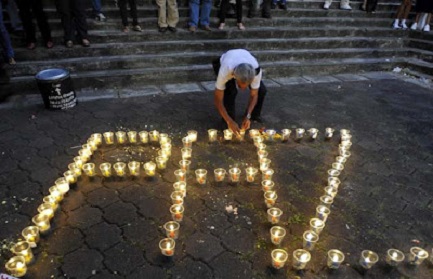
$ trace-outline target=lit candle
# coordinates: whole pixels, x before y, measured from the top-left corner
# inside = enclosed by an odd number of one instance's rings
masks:
[[[137,132],[135,131],[130,131],[126,133],[128,134],[127,135],[129,143],[137,143]]]
[[[185,160],[191,159],[192,153],[192,148],[183,148],[181,149],[182,159]]]
[[[70,163],[68,166],[68,168],[69,170],[74,172],[76,178],[79,178],[77,177],[81,176],[81,170],[82,164],[80,167],[76,164],[78,163]],[[81,158],[80,159],[81,161]]]
[[[64,172],[64,176],[68,183],[72,184],[77,182],[76,174],[72,171],[68,170],[69,171]]]
[[[429,255],[427,251],[419,247],[411,247],[410,250],[409,259],[408,259],[410,264],[413,265],[419,266]]]
[[[295,130],[296,134],[296,140],[299,140],[303,138],[305,131],[306,130],[302,128],[298,128]]]
[[[165,144],[161,144],[161,151],[163,151],[164,155],[165,153],[167,157],[170,157],[171,155],[171,151],[172,145],[169,143],[163,143]]]
[[[172,204],[177,204],[182,205],[183,203],[183,196],[184,198],[183,192],[179,191],[173,191],[170,196],[171,200],[172,200]]]
[[[168,134],[166,133],[160,133],[159,138],[159,142],[161,145],[164,144],[169,143],[169,139],[170,141]]]
[[[64,196],[63,192],[59,190],[59,188],[57,186],[53,186],[49,188],[50,196],[52,197],[58,202],[62,201]]]
[[[298,249],[293,252],[293,261],[292,265],[294,269],[299,270],[305,269],[305,268],[307,264],[310,260],[311,258],[311,254],[307,251],[303,249]]]
[[[87,149],[80,149],[78,152],[80,158],[83,163],[87,162],[90,158],[92,154],[90,153],[92,152]]]
[[[262,150],[266,150],[266,144],[262,143],[258,143],[256,146],[256,147],[258,151]]]
[[[310,221],[310,229],[318,235],[321,233],[325,225],[325,222],[317,218],[311,218]]]
[[[114,164],[113,167],[115,171],[117,176],[121,177],[125,176],[126,172],[126,163],[122,162],[118,162]]]
[[[239,134],[237,137],[238,140],[240,141],[244,141],[245,135],[245,131],[244,129],[240,129]]]
[[[180,169],[176,170],[175,169],[174,174],[175,176],[177,181],[180,182],[185,182],[186,180],[186,172],[184,170]]]
[[[55,184],[57,188],[63,195],[67,193],[69,190],[70,189],[69,184],[65,178],[63,176],[62,178],[58,178],[55,182]]]
[[[102,163],[99,167],[99,168],[101,172],[102,176],[106,177],[110,177],[112,175],[112,171],[111,164],[109,163]]]
[[[253,167],[249,167],[245,169],[246,173],[246,181],[250,183],[253,183],[258,172],[258,169]]]
[[[350,130],[346,129],[342,129],[341,128],[340,133],[341,136],[351,134]]]
[[[350,142],[341,142],[343,143],[339,144],[339,149],[343,150],[344,151],[349,151],[352,145],[352,143]]]
[[[90,138],[91,139],[99,146],[102,144],[102,134],[100,133],[95,133],[91,135]]]
[[[122,131],[118,131],[114,134],[116,135],[116,139],[118,144],[124,144],[126,141],[127,137],[126,132]]]
[[[149,140],[149,135],[147,131],[140,131],[139,134],[140,142],[143,144],[147,144]]]
[[[156,164],[153,162],[150,161],[146,163],[145,162],[144,167],[146,176],[152,177],[155,176]]]
[[[38,214],[32,218],[32,222],[39,228],[40,232],[40,233],[44,233],[48,231],[50,228],[50,221],[49,216],[48,216],[44,214]]]
[[[276,134],[276,131],[272,129],[269,129],[265,131],[266,137],[268,141],[274,141],[274,138]]]
[[[284,238],[286,234],[286,230],[283,228],[279,226],[273,226],[270,230],[271,240],[273,244],[278,245],[281,243]]]
[[[333,128],[329,128],[329,127],[325,129],[325,138],[327,139],[331,139],[335,130]]]
[[[82,146],[82,150],[85,150],[89,152],[91,156],[92,153],[93,155],[93,151],[90,145],[88,144],[83,144]]]
[[[340,149],[339,150],[339,155],[342,157],[346,158],[346,159],[351,156],[351,153],[348,151],[344,151]]]
[[[352,135],[350,134],[344,134],[346,135],[341,135],[341,142],[350,142],[352,138]]]
[[[329,177],[338,177],[341,173],[341,172],[335,169],[329,169],[327,172]]]
[[[95,168],[95,164],[93,163],[87,163],[83,165],[83,170],[86,175],[90,177],[92,177],[96,175]]]
[[[24,277],[27,271],[27,267],[25,262],[25,258],[21,256],[13,256],[5,265],[5,267],[8,272],[11,276],[18,277]]]
[[[265,158],[267,158],[268,154],[268,152],[264,150],[260,150],[257,152],[258,158],[259,160]]]
[[[279,221],[282,214],[283,213],[281,209],[277,208],[271,208],[267,210],[268,221],[272,224],[277,224]]]
[[[87,143],[90,147],[92,152],[96,150],[97,150],[98,146],[97,147],[97,142],[95,140],[91,139],[90,138],[87,142]]]
[[[339,163],[343,164],[348,160],[346,158],[341,156],[337,156],[336,158],[336,162]]]
[[[341,163],[332,163],[332,168],[341,172],[344,168],[344,165]]]
[[[209,128],[208,133],[209,142],[213,142],[217,141],[217,139],[218,131],[214,129],[210,129]]]
[[[272,261],[272,265],[275,269],[279,269],[283,267],[284,267],[286,260],[287,262],[288,256],[288,255],[286,251],[281,249],[274,249],[271,253]]]
[[[311,251],[313,250],[315,245],[319,239],[319,237],[314,231],[308,230],[303,233],[303,248],[306,250]]]
[[[386,263],[391,266],[396,266],[402,262],[404,261],[405,257],[404,253],[396,249],[389,249],[388,251],[387,249]]]
[[[193,130],[191,130],[187,132],[187,134],[189,138],[192,142],[196,142],[197,140],[197,131]]]
[[[154,130],[150,132],[149,133],[149,137],[151,142],[156,143],[159,141],[159,132],[155,130]]]
[[[316,207],[316,217],[324,222],[326,222],[327,219],[330,213],[331,212],[329,208],[323,205],[320,205]]]
[[[260,171],[262,171],[262,172],[266,170],[270,167],[271,160],[267,158],[264,158],[259,160],[260,167]]]
[[[325,195],[320,197],[320,204],[324,206],[329,208],[330,210],[330,206],[331,206],[333,202],[333,198],[331,196]]]
[[[188,136],[186,138],[185,136],[182,140],[183,146],[185,148],[191,148],[192,146],[192,142]]]
[[[255,146],[257,147],[259,144],[263,143],[264,140],[262,136],[260,135],[253,137],[253,141]]]
[[[288,141],[290,137],[291,133],[291,130],[289,129],[283,129],[281,132],[281,141]]]
[[[230,180],[232,183],[236,183],[239,182],[241,174],[241,170],[239,168],[235,167],[230,169],[229,170]]]
[[[269,168],[267,169],[262,171],[262,180],[272,180],[272,177],[274,173],[274,170]]]
[[[229,141],[231,141],[233,136],[233,132],[229,129],[226,129],[222,132],[224,132],[224,140]]]
[[[318,132],[319,132],[318,129],[314,128],[310,128],[308,131],[308,132],[310,136],[312,140],[313,138],[313,140],[317,138]]]
[[[170,211],[172,215],[172,218],[174,221],[181,222],[183,219],[184,208],[183,205],[178,204],[174,204],[170,207]]]
[[[196,182],[197,180],[198,184],[202,185],[206,184],[207,176],[207,170],[203,169],[197,169],[196,171],[195,169],[196,178]]]
[[[56,198],[56,197],[50,195],[43,197],[43,203],[49,203],[51,204],[54,211],[57,210],[58,206],[58,202]]]
[[[339,186],[341,182],[339,178],[337,177],[328,177],[328,186],[330,186],[334,188],[338,189]]]
[[[40,205],[37,210],[41,214],[47,215],[50,218],[48,219],[52,219],[54,216],[54,210],[51,204],[49,203],[44,203]]]
[[[140,174],[140,162],[134,161],[130,161],[132,162],[128,162],[128,166],[129,172],[131,176],[139,176]]]
[[[31,248],[33,248],[37,247],[37,243],[38,243],[40,239],[39,228],[36,226],[29,226],[25,228],[24,228],[22,232],[22,235],[27,242],[29,243]]]
[[[379,260],[379,256],[375,252],[367,250],[363,250],[365,251],[362,251],[359,263],[364,269],[369,269]]]
[[[330,269],[338,269],[345,258],[344,254],[340,251],[335,249],[331,249],[333,250],[329,250],[327,254],[328,255],[327,264]]]
[[[263,192],[272,191],[275,185],[275,183],[273,181],[269,180],[264,180],[261,182],[262,188]]]
[[[255,129],[250,129],[249,132],[249,136],[252,140],[253,139],[255,138],[253,137],[260,136],[260,134],[259,130]]]
[[[275,204],[276,200],[278,197],[278,196],[275,191],[267,191],[264,193],[265,203],[268,208],[272,208]]]
[[[111,145],[114,144],[114,133],[112,132],[106,132],[104,133],[103,134],[103,135],[105,142],[107,145]]]
[[[76,156],[78,157],[74,157],[74,159],[73,159],[75,164],[77,168],[81,169],[84,162],[83,161],[81,157],[82,156]],[[81,175],[81,170],[80,173]]]
[[[170,221],[164,224],[164,229],[166,230],[166,234],[167,238],[176,239],[178,239],[179,233],[180,224],[178,222],[172,221]]]
[[[174,190],[177,191],[181,192],[183,195],[184,198],[186,195],[186,182],[180,181],[176,182],[173,185]]]
[[[218,168],[214,170],[215,181],[217,182],[221,182],[224,181],[225,176],[226,174],[226,170],[221,168]]]
[[[171,238],[164,238],[166,239],[162,239],[159,243],[159,245],[161,252],[164,256],[168,256],[170,257],[174,255],[175,241]]]
[[[158,158],[157,156],[155,160],[156,162],[157,167],[159,170],[163,170],[166,169],[167,163],[167,157],[163,156],[158,156]]]
[[[32,262],[34,258],[29,242],[25,241],[20,241],[13,245],[11,249],[12,253],[13,253],[17,256],[21,256],[25,258],[25,263],[28,264]]]
[[[332,197],[332,198],[336,198],[335,197],[338,192],[339,191],[335,188],[331,186],[327,186],[324,188],[325,194],[326,195],[328,195]]]
[[[183,160],[179,161],[179,163],[180,169],[184,170],[186,172],[190,171],[189,170],[189,169],[191,162],[190,160]]]

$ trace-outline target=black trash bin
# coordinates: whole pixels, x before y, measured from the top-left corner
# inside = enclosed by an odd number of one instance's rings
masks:
[[[35,77],[37,81],[38,87],[43,99],[46,109],[62,110],[74,107],[77,103],[76,96],[73,86],[69,71],[65,69],[55,68],[53,69],[47,69],[39,72]]]

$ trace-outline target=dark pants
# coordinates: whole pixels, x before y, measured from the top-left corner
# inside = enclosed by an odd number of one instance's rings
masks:
[[[128,18],[127,3],[129,3],[130,11],[133,22],[131,23],[134,25],[138,25],[138,21],[137,8],[136,0],[118,0],[118,4],[120,11],[121,18],[123,26],[128,26]]]
[[[235,101],[238,91],[236,84],[236,80],[231,78],[226,84],[226,89],[224,90],[224,94],[223,103],[226,110],[229,115],[234,120],[236,115],[236,110]],[[258,99],[256,105],[253,110],[251,114],[252,119],[260,117],[264,101],[267,91],[266,87],[261,80],[258,92]],[[219,58],[212,61],[214,71],[217,76],[219,71],[220,65],[220,58]]]
[[[220,17],[220,23],[225,23],[227,12],[229,5],[229,0],[222,0],[221,4]],[[237,23],[242,23],[242,0],[236,0],[236,13]]]
[[[43,10],[42,0],[16,0],[16,3],[19,9],[19,13],[22,21],[26,36],[26,43],[36,43],[36,32],[35,27],[32,21],[33,17],[35,17],[44,42],[52,41],[51,32],[50,28],[48,24],[46,15]]]
[[[88,30],[86,19],[86,7],[89,1],[85,0],[56,0],[56,4],[57,10],[60,14],[63,27],[64,31],[64,37],[65,41],[73,40],[76,30],[79,40],[88,39],[87,29]]]

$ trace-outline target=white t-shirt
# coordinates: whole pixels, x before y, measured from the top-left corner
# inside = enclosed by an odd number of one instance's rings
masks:
[[[239,64],[246,63],[252,65],[253,68],[258,69],[259,65],[255,57],[251,55],[251,53],[244,49],[234,49],[228,51],[221,56],[220,61],[221,66],[218,75],[216,82],[215,87],[220,90],[225,90],[226,86],[225,85],[228,81],[234,78],[233,74],[234,70]],[[250,85],[252,89],[259,89],[260,83],[262,76],[262,71],[261,69],[258,75],[257,74]]]

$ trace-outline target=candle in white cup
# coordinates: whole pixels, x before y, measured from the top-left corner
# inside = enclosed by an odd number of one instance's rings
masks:
[[[132,162],[128,162],[128,166],[129,172],[131,176],[139,176],[140,174],[140,162],[136,161],[130,161]]]
[[[278,197],[277,193],[274,191],[266,191],[264,194],[265,203],[268,208],[272,208],[275,204],[276,200]]]
[[[291,130],[289,129],[283,129],[281,132],[282,136],[281,134],[281,141],[288,141],[290,137],[291,133]]]
[[[174,255],[175,241],[171,238],[164,238],[166,239],[162,239],[159,243],[159,245],[161,252],[164,256],[168,256],[170,257]]]
[[[32,250],[29,242],[25,241],[20,241],[16,243],[11,247],[12,254],[13,253],[17,256],[21,256],[25,258],[25,263],[28,264],[32,262],[34,258]]]
[[[135,131],[129,131],[128,133],[127,131],[127,135],[129,143],[133,143],[133,144],[137,143],[137,132]]]
[[[112,132],[106,132],[104,133],[103,134],[104,140],[106,144],[106,145],[110,145],[114,144],[114,133]]]
[[[274,226],[270,229],[271,241],[272,243],[276,245],[278,245],[281,243],[284,238],[286,234],[286,230],[283,228],[279,226]]]
[[[293,260],[292,265],[294,269],[299,270],[305,269],[305,268],[307,264],[311,259],[311,254],[307,251],[303,249],[298,249],[293,252]]]
[[[429,255],[427,251],[419,247],[413,247],[409,249],[411,250],[410,251],[408,260],[411,265],[420,265]]]
[[[214,129],[210,129],[209,128],[208,133],[209,142],[213,142],[217,141],[217,139],[218,131]]]
[[[329,250],[327,254],[328,256],[327,260],[327,264],[330,269],[338,269],[345,258],[344,254],[341,251],[334,249],[330,250]]]
[[[379,260],[379,256],[374,252],[369,250],[365,250],[363,251],[362,251],[359,263],[364,269],[369,269]]]
[[[180,225],[178,222],[174,221],[170,221],[164,224],[164,229],[166,230],[166,234],[167,238],[177,239],[179,235],[179,231]]]
[[[111,164],[109,163],[102,163],[99,167],[99,168],[101,172],[102,176],[106,177],[110,177],[112,175],[112,171]]]
[[[207,180],[207,170],[203,169],[198,169],[196,170],[195,171],[196,177],[196,181],[201,185],[205,185]]]
[[[114,134],[116,135],[116,140],[118,144],[122,144],[126,143],[126,141],[127,137],[126,132],[122,131],[118,131]]]
[[[187,132],[188,136],[192,142],[196,142],[197,140],[197,133],[198,135],[197,131],[193,130],[191,130]]]
[[[215,180],[216,182],[220,182],[224,181],[225,176],[226,174],[226,170],[221,168],[218,168],[214,170],[214,174]]]
[[[284,267],[286,260],[287,262],[288,256],[288,255],[286,251],[281,249],[274,249],[271,253],[272,261],[272,265],[275,269],[279,269],[283,267]]]
[[[268,221],[272,224],[277,224],[279,222],[280,218],[283,213],[283,211],[281,209],[277,208],[271,208],[267,210]]]
[[[303,248],[309,251],[315,250],[314,249],[315,245],[319,239],[319,237],[315,232],[311,230],[308,230],[303,233]]]
[[[253,167],[249,167],[245,169],[246,173],[246,181],[250,183],[254,182],[255,178],[256,174],[257,176],[258,170],[258,169]]]
[[[149,141],[149,133],[146,131],[140,131],[139,134],[140,142],[143,144],[147,144]]]
[[[388,251],[387,249],[386,263],[391,266],[396,266],[402,262],[404,261],[405,257],[404,253],[396,249],[389,249]]]
[[[10,258],[8,262],[5,265],[5,267],[8,272],[11,276],[17,277],[19,278],[25,276],[25,275],[27,272],[27,267],[25,262],[25,258],[22,256],[15,256],[11,258]]]
[[[125,176],[126,172],[126,163],[122,162],[116,162],[113,166],[113,167],[115,171],[117,176],[121,177]]]

